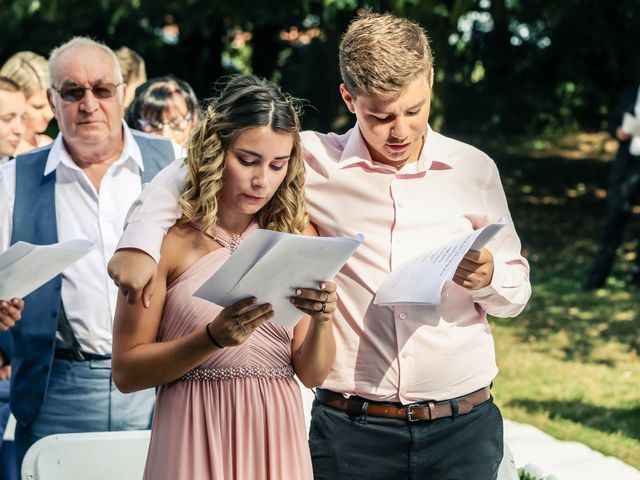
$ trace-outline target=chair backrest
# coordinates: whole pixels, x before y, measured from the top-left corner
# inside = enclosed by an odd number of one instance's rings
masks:
[[[114,480],[140,480],[143,475],[150,438],[150,430],[140,431],[73,433],[52,435],[42,438],[30,447],[23,460],[21,471],[21,480]]]

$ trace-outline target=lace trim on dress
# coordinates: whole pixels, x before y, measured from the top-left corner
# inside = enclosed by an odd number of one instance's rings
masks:
[[[281,378],[289,378],[294,376],[294,371],[291,365],[277,367],[266,367],[260,366],[216,368],[209,369],[203,368],[194,368],[178,380],[182,381],[208,381],[227,380],[245,378],[268,378],[272,379]]]

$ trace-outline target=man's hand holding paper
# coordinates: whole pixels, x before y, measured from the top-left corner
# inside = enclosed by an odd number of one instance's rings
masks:
[[[318,322],[325,322],[331,320],[333,314],[337,308],[337,293],[336,295],[337,285],[333,282],[326,281],[319,284],[319,289],[297,288],[294,295],[290,299],[291,303],[299,310],[308,315]]]
[[[461,286],[470,290],[476,290],[487,286],[491,283],[494,269],[493,256],[490,251],[483,247],[479,250],[470,250],[462,259],[452,279],[453,282]]]
[[[507,217],[502,217],[497,222],[451,240],[442,245],[415,257],[407,263],[389,274],[377,291],[374,301],[376,305],[416,304],[429,305],[440,305],[441,293],[444,283],[448,280],[452,280],[465,288],[475,290],[490,284],[494,269],[492,254],[483,246],[507,224]]]

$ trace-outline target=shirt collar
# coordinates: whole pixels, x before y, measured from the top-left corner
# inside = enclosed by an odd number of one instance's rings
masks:
[[[75,169],[79,168],[74,162],[64,144],[61,132],[56,138],[51,147],[47,160],[44,172],[45,176],[54,171],[61,163],[70,168]],[[130,159],[134,161],[141,171],[145,170],[140,149],[129,128],[123,120],[122,123],[124,139],[124,146],[121,155],[113,165],[120,165]]]
[[[422,149],[420,158],[418,163],[422,165],[423,171],[430,170],[448,170],[454,167],[446,161],[442,148],[442,135],[432,130],[429,124],[428,126],[425,141]]]
[[[369,151],[362,136],[357,121],[355,125],[351,130],[339,161],[339,168],[345,168],[352,165],[360,163],[371,165],[373,164]]]
[[[350,132],[346,143],[339,161],[339,167],[340,169],[357,164],[363,164],[375,169],[388,169],[397,170],[390,166],[373,161],[358,125],[356,121],[356,124]],[[424,144],[417,162],[406,165],[396,172],[403,174],[420,174],[433,169],[437,170],[450,169],[451,165],[437,158],[438,154],[435,139],[436,134],[427,124],[427,131]]]

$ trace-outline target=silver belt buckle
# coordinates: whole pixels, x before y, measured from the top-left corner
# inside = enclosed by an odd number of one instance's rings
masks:
[[[407,411],[406,417],[409,422],[416,422],[421,420],[419,419],[414,419],[413,416],[413,410],[415,406],[416,405],[409,405],[406,407]]]

